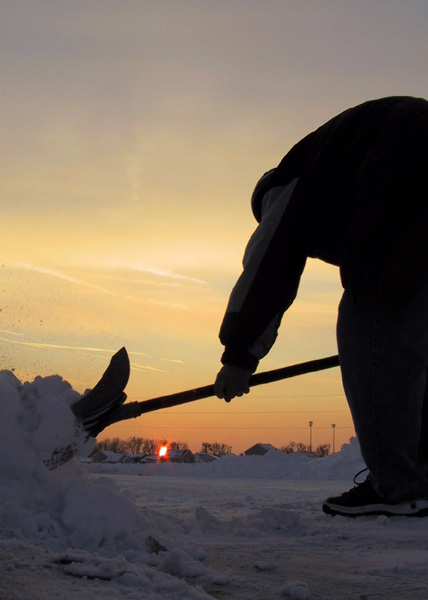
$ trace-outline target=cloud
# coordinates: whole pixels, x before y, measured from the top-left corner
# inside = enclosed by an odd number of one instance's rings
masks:
[[[177,359],[171,359],[161,358],[160,360],[167,362],[169,362],[177,364],[186,364],[185,361],[184,361]]]
[[[94,290],[106,295],[118,297],[135,302],[169,308],[188,311],[189,307],[184,304],[151,298],[123,294],[89,282],[85,280],[71,276],[59,270],[30,263],[2,258],[4,262],[8,263],[14,267],[23,269],[60,279],[72,284]],[[140,270],[143,272],[154,274],[164,277],[168,277],[202,283],[206,283],[199,280],[170,272],[165,270],[147,267],[139,269],[135,268],[131,268],[131,270]]]
[[[20,341],[3,337],[0,337],[0,341],[26,346],[38,348],[55,349],[74,350],[79,351],[103,353],[115,353],[117,350],[103,348],[85,347],[74,346],[54,344],[26,341]],[[22,335],[21,333],[16,335]]]
[[[105,348],[101,348],[53,344],[28,341],[20,341],[4,337],[0,337],[0,341],[13,344],[42,349],[69,350],[84,352],[106,353],[113,354],[117,352],[117,348],[116,350]],[[138,371],[147,371],[147,370],[159,372],[163,372],[165,370],[146,365],[131,363],[131,369]],[[129,351],[129,355],[150,357],[149,354],[142,352],[137,352]],[[172,362],[183,362],[177,360]],[[19,336],[24,334],[15,334]]]
[[[13,332],[12,331],[0,329],[0,333],[6,334],[7,335],[18,336],[22,336],[25,334],[21,333]]]
[[[120,260],[111,260],[106,263],[96,266],[101,269],[124,270],[133,272],[149,274],[157,277],[186,282],[196,283],[204,286],[208,286],[207,282],[201,279],[172,271],[173,270],[150,265],[137,263]]]
[[[150,366],[132,363],[131,368],[136,371],[144,372],[148,370],[150,371],[161,372],[165,372],[165,370]]]
[[[133,270],[150,274],[155,275],[160,277],[164,277],[197,283],[204,285],[208,285],[205,281],[197,278],[184,275],[174,272],[168,269],[163,269],[155,267],[143,266],[137,267],[131,267],[131,270]]]
[[[2,259],[15,267],[39,273],[61,279],[70,283],[89,288],[94,289],[107,294],[112,294],[114,293],[102,287],[66,274],[58,270],[33,264],[11,259]]]

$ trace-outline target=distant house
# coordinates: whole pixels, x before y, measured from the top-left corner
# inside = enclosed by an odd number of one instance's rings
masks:
[[[213,455],[208,453],[203,452],[199,452],[194,454],[194,458],[196,463],[207,463],[219,460],[219,457]]]
[[[127,464],[132,463],[137,464],[135,463],[140,463],[144,460],[143,459],[148,455],[143,453],[136,454],[126,453],[128,454],[124,454],[120,462]]]
[[[102,462],[105,463],[114,464],[118,463],[122,461],[125,455],[123,453],[119,454],[111,451],[98,451],[91,457],[92,461],[98,463]]]
[[[140,462],[143,464],[154,463],[158,461],[158,455],[156,454],[150,454],[143,457]]]
[[[244,452],[244,455],[248,456],[253,455],[257,455],[261,456],[272,450],[276,450],[276,448],[270,444],[266,444],[258,443],[248,449]]]
[[[193,454],[189,449],[181,450],[172,450],[168,449],[165,459],[167,461],[175,463],[194,463],[195,459]]]

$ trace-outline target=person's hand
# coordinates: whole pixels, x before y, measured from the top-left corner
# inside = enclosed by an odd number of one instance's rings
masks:
[[[214,386],[214,391],[217,397],[221,399],[225,399],[226,402],[230,402],[232,398],[246,394],[250,392],[249,382],[252,372],[248,369],[233,365],[226,364],[222,367],[217,376]]]

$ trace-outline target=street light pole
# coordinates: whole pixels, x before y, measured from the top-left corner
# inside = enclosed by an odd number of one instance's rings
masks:
[[[312,453],[312,431],[313,421],[309,421],[310,435],[310,441],[309,448],[309,452]]]
[[[332,424],[333,436],[333,448],[332,452],[335,453],[335,432],[336,424]]]

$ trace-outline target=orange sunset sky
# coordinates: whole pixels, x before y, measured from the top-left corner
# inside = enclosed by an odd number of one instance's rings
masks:
[[[133,364],[127,392],[130,400],[140,400],[212,383],[220,365],[219,327],[232,286],[240,272],[244,247],[255,226],[248,201],[260,174],[274,166],[299,139],[342,110],[371,98],[400,94],[428,97],[428,3],[415,0],[263,0],[105,0],[67,1],[20,0],[0,3],[1,91],[0,266],[0,369],[13,369],[22,380],[59,373],[81,392],[95,384],[115,351],[125,344]],[[336,424],[336,449],[354,433],[338,369],[256,388],[251,394],[229,404],[211,398],[181,407],[157,412],[111,427],[100,437],[129,436],[185,441],[196,452],[204,441],[228,443],[236,453],[259,441],[281,446],[293,440],[309,442],[308,420],[313,420],[313,445],[332,441],[332,423]],[[277,343],[258,370],[275,368],[336,353],[335,322],[341,288],[337,269],[311,260],[304,274],[298,299],[284,318]]]

